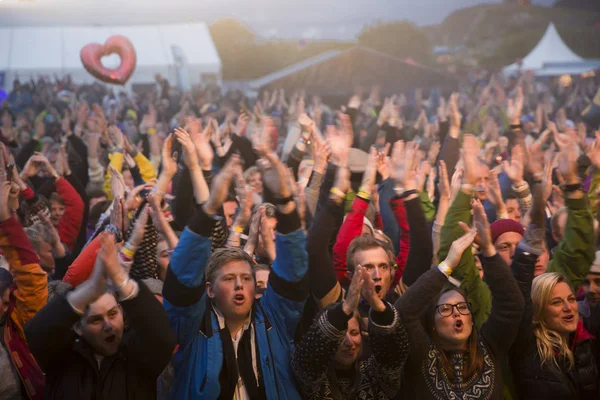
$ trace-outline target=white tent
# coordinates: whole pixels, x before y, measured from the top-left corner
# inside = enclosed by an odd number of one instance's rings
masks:
[[[537,75],[543,75],[544,63],[578,63],[584,61],[584,59],[575,54],[562,40],[553,23],[550,23],[543,37],[535,47],[522,61],[520,66],[521,70],[531,70]],[[506,75],[511,75],[519,70],[519,65],[515,63],[504,68],[502,72]]]
[[[26,79],[42,75],[59,75],[70,74],[75,82],[82,83],[92,82],[96,80],[84,69],[80,59],[80,50],[87,44],[96,42],[102,44],[112,35],[123,35],[131,41],[137,53],[137,67],[127,84],[154,83],[154,77],[157,72],[173,82],[181,77],[181,67],[187,71],[187,81],[192,84],[210,81],[221,81],[221,61],[207,26],[203,23],[188,24],[85,27],[66,26],[58,27],[24,27],[0,28],[0,72],[5,72],[5,86],[10,89],[14,78]],[[116,68],[120,62],[119,57],[113,54],[102,59],[103,64],[109,68]],[[184,60],[176,59],[176,55],[183,55]]]

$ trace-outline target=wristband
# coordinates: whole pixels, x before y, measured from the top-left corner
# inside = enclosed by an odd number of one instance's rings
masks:
[[[532,185],[541,184],[542,184],[542,180],[539,180],[535,179],[533,180],[532,181]]]
[[[132,259],[134,258],[135,254],[135,252],[126,245],[127,246],[122,247],[121,251],[127,258]]]
[[[346,198],[346,194],[341,190],[339,188],[333,187],[332,187],[330,191],[330,193],[334,195],[343,200],[344,199]]]
[[[357,194],[357,196],[365,200],[370,200],[371,194],[371,193],[365,190],[361,189],[360,189]]]
[[[147,131],[147,132],[149,135],[153,135],[156,134],[157,130],[154,128],[149,128]]]
[[[121,231],[119,228],[112,224],[106,225],[105,232],[107,232],[114,235],[117,243],[123,241],[123,236]]]
[[[448,277],[452,274],[452,268],[449,267],[445,261],[442,261],[438,266],[439,271],[441,272]]]
[[[565,184],[561,185],[561,188],[564,193],[568,193],[577,191],[582,189],[582,185],[579,181],[578,183],[570,184]]]
[[[232,226],[231,230],[233,231],[231,232],[237,233],[241,233],[239,234],[243,233],[244,229],[244,227],[234,225],[235,226]]]

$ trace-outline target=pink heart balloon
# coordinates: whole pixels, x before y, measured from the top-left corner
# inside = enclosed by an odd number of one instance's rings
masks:
[[[124,85],[135,70],[137,59],[135,50],[131,42],[126,37],[119,35],[108,37],[104,44],[93,43],[89,44],[82,48],[80,55],[81,60],[86,70],[93,76],[102,81],[115,84]],[[101,58],[112,53],[119,54],[121,61],[120,67],[114,69],[110,69],[103,66],[101,62]]]

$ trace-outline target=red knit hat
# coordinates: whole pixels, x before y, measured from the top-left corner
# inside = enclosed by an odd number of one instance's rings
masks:
[[[524,229],[521,224],[511,219],[499,219],[490,225],[491,234],[492,238],[492,242],[495,244],[496,240],[503,234],[509,232],[514,232],[519,234],[523,236],[524,234]]]

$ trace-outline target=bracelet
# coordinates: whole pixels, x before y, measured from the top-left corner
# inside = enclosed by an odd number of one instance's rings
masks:
[[[238,233],[243,233],[244,229],[244,227],[233,225],[231,229],[233,231],[231,232]]]
[[[131,259],[133,259],[135,255],[135,251],[129,248],[130,247],[126,244],[123,248],[122,246],[121,252],[127,257]]]
[[[441,272],[448,277],[452,274],[452,268],[449,267],[445,261],[442,261],[438,266],[439,271]]]
[[[332,187],[330,191],[330,193],[343,200],[346,198],[346,193],[339,189],[340,188]]]
[[[564,193],[568,193],[577,191],[582,189],[582,185],[579,181],[578,183],[570,184],[565,184],[561,185],[561,188]]]
[[[156,134],[157,130],[154,128],[149,128],[147,131],[147,132],[149,135],[153,135]]]
[[[365,200],[370,200],[371,194],[370,192],[365,190],[361,188],[358,192],[357,195],[359,197]]]
[[[106,225],[105,232],[115,235],[117,244],[118,243],[122,241],[123,241],[123,235],[120,229],[114,225],[112,224]]]

